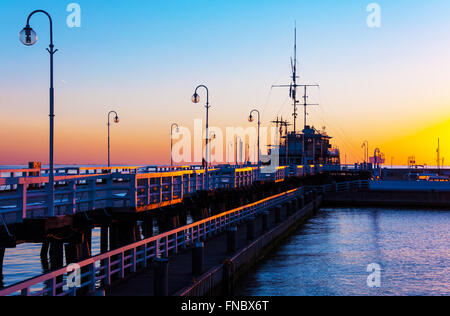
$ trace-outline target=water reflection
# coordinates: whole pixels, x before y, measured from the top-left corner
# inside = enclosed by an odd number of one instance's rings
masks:
[[[378,209],[327,209],[322,211],[293,236],[282,247],[243,282],[236,294],[242,295],[418,295],[450,295],[450,289],[450,212],[417,211]],[[382,268],[382,287],[373,289],[367,286],[367,266],[372,263],[379,263]]]

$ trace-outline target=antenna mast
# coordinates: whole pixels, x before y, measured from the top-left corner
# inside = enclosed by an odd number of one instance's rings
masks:
[[[317,104],[308,104],[307,101],[308,98],[307,93],[307,87],[319,87],[319,85],[307,85],[297,84],[297,79],[299,78],[297,74],[297,29],[295,26],[294,39],[294,59],[291,58],[292,78],[292,83],[289,85],[275,85],[271,87],[274,88],[288,87],[290,90],[290,96],[293,101],[294,113],[293,111],[294,125],[293,123],[294,129],[294,135],[297,131],[297,121],[298,115],[297,111],[298,111],[297,105],[300,103],[297,99],[297,88],[304,87],[304,97],[303,95],[304,103],[304,127],[306,130],[307,122],[307,106],[319,105]]]
[[[279,132],[279,145],[281,148],[281,145],[283,129],[282,130],[283,124],[284,122],[282,117],[281,116],[281,121],[277,116],[277,120],[270,122],[276,124],[276,127]]]
[[[300,101],[297,101],[297,53],[297,29],[295,25],[294,40],[294,62],[292,68],[292,81],[293,83],[291,87],[291,97],[293,100],[293,104],[294,110],[293,114],[294,122],[294,135],[296,132],[296,123],[298,115],[297,112],[297,105]]]

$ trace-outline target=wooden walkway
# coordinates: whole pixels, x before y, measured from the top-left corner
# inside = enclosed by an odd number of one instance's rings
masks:
[[[172,295],[193,284],[194,279],[192,273],[192,250],[190,249],[173,257],[169,258],[169,295]],[[146,271],[124,281],[108,290],[106,296],[154,296],[154,274],[152,268]],[[231,255],[227,254],[227,234],[223,233],[205,242],[205,272],[223,263]],[[237,239],[237,253],[248,245],[246,224],[245,223],[238,226]],[[263,234],[262,220],[262,216],[257,216],[256,221],[255,236],[257,238]],[[269,212],[269,229],[275,227],[275,216],[274,212]],[[281,209],[281,220],[285,219],[287,215],[286,207]]]

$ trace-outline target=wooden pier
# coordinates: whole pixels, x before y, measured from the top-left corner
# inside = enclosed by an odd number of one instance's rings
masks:
[[[181,220],[183,213],[177,212],[173,206],[162,208],[159,212],[170,219],[165,224],[159,220],[160,233],[153,237],[153,229],[148,230],[150,224],[143,219],[141,226],[144,239],[140,240],[137,218],[129,213],[120,214],[120,218],[115,217],[108,222],[102,223],[102,255],[90,257],[89,249],[91,227],[82,228],[79,222],[77,226],[78,231],[65,245],[59,239],[51,240],[49,244],[44,244],[42,249],[50,254],[50,263],[49,272],[39,277],[11,286],[0,291],[0,295],[13,295],[17,293],[24,295],[85,295],[102,289],[113,295],[125,293],[126,286],[124,282],[144,270],[143,279],[152,277],[151,268],[160,258],[175,260],[182,260],[197,243],[206,242],[206,256],[210,256],[205,264],[205,270],[212,264],[220,264],[224,259],[223,253],[226,249],[223,243],[224,234],[231,227],[241,227],[238,231],[236,249],[242,248],[245,243],[244,234],[249,241],[261,236],[262,230],[267,231],[276,223],[281,223],[286,216],[283,228],[277,234],[271,233],[273,238],[284,232],[298,220],[292,216],[302,205],[313,200],[309,187],[320,183],[325,179],[331,180],[329,176],[318,175],[309,177],[287,177],[284,181],[256,182],[252,185],[234,189],[197,192],[196,199],[186,197],[178,210],[189,210],[193,218],[193,224],[188,224]],[[170,270],[176,281],[168,287],[166,296],[193,284],[179,281],[190,279],[185,263],[180,265],[180,269]],[[66,261],[75,263],[82,281],[78,287],[72,287],[67,283],[71,276],[72,271],[62,265],[65,246]],[[367,187],[366,181],[358,180],[345,183],[342,187],[358,190]],[[254,223],[251,234],[242,227],[243,223],[253,219]],[[154,216],[154,210],[149,212],[136,212],[132,214]],[[90,213],[90,220],[100,225],[97,218]],[[338,180],[349,180],[349,175],[344,175]],[[284,209],[287,216],[276,209]],[[173,261],[172,266],[176,266],[180,261]],[[272,239],[264,239],[266,244]],[[143,282],[138,279],[132,282]],[[86,222],[80,221],[85,226]]]

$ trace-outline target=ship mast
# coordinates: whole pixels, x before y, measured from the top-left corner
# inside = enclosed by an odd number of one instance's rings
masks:
[[[319,85],[297,84],[297,80],[299,77],[297,74],[297,29],[295,26],[294,39],[294,56],[291,60],[292,78],[291,84],[287,85],[275,85],[271,88],[284,88],[288,87],[290,90],[290,96],[293,102],[293,106],[294,134],[296,134],[297,130],[297,124],[298,112],[297,114],[298,109],[297,107],[300,102],[297,98],[297,89],[304,87],[304,97],[303,95],[304,103],[304,127],[306,130],[307,122],[307,106],[319,105],[317,104],[308,104],[307,101],[308,97],[307,92],[308,87],[319,87]]]
[[[280,141],[279,146],[280,150],[282,148],[283,128],[284,126],[285,130],[285,153],[286,165],[288,165],[289,154],[288,149],[289,144],[288,146],[289,141],[288,136],[288,126],[290,126],[289,122],[287,120],[283,120],[283,117],[281,117],[281,121],[277,116],[277,120],[271,122],[277,125],[276,126],[279,131],[279,139]]]
[[[294,127],[294,135],[296,132],[296,123],[298,115],[297,112],[297,105],[299,102],[297,99],[297,46],[297,29],[295,26],[294,37],[294,60],[293,65],[291,65],[292,69],[292,85],[290,89],[290,90],[291,97],[293,101],[294,113],[293,111]],[[291,60],[291,64],[292,64],[292,58]]]

